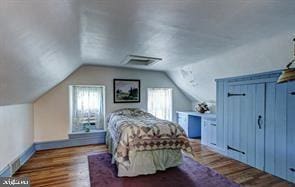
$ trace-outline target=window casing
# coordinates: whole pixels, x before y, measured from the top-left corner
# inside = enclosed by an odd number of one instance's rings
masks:
[[[148,112],[152,114],[161,119],[168,120],[172,121],[172,88],[148,88]]]
[[[74,85],[70,87],[70,128],[71,133],[80,132],[85,132],[96,130],[103,130],[105,122],[105,87],[98,85]]]

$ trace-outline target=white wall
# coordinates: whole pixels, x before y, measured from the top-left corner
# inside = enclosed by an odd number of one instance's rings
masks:
[[[292,52],[293,48],[292,44],[292,40],[294,36],[294,32],[285,32],[270,38],[245,45],[234,49],[225,53],[188,65],[171,70],[168,73],[169,77],[188,95],[194,100],[204,101],[214,103],[216,99],[216,88],[215,79],[243,75],[251,74],[275,70],[282,69],[291,60],[293,56]]]
[[[0,172],[9,163],[15,159],[19,156],[30,147],[33,143],[33,108],[32,104],[23,104],[21,105],[0,106],[0,165]]]
[[[35,137],[35,142],[46,141],[59,140],[68,138],[69,126],[69,85],[74,84],[91,84],[106,85],[106,112],[108,113],[117,109],[128,107],[137,107],[145,109],[147,108],[147,88],[152,87],[166,87],[173,88],[173,113],[175,114],[176,110],[191,110],[191,101],[184,96],[183,94],[168,77],[165,73],[156,71],[138,70],[134,69],[88,66],[83,66],[56,87],[34,102],[34,115]],[[141,103],[121,104],[113,104],[113,78],[132,79],[141,79]]]

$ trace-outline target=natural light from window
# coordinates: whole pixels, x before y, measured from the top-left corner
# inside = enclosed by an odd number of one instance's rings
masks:
[[[154,115],[158,118],[166,120],[172,120],[172,88],[148,88],[148,112]]]
[[[71,104],[71,132],[88,132],[96,130],[104,130],[105,114],[105,86],[94,86],[82,85],[76,86],[70,86]]]

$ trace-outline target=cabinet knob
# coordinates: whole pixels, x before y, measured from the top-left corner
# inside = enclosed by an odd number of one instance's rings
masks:
[[[294,168],[290,168],[290,171],[295,172],[295,169]]]

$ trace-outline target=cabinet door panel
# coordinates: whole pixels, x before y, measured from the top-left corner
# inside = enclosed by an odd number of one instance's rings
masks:
[[[197,138],[201,137],[201,117],[199,116],[188,115],[187,121],[188,127],[188,133],[190,134],[188,134],[190,138]]]
[[[227,107],[228,107],[227,111],[225,111],[226,116],[227,114],[228,126],[228,149],[228,155],[233,158],[238,159],[239,159],[239,153],[238,153],[232,149],[229,149],[230,147],[236,149],[240,149],[237,146],[235,139],[237,133],[240,133],[237,131],[236,124],[236,115],[239,113],[238,108],[239,106],[237,97],[228,97],[227,100],[228,100],[228,104]],[[237,86],[231,86],[228,88],[228,92],[231,93],[235,93],[238,91],[239,87]]]
[[[242,94],[246,94],[245,96],[239,97],[239,108],[240,114],[239,112],[237,123],[239,123],[239,125],[236,125],[239,127],[238,131],[238,135],[239,149],[245,152],[245,154],[239,154],[239,160],[245,163],[247,163],[248,152],[247,149],[247,144],[248,140],[247,139],[248,125],[247,121],[248,117],[247,113],[249,108],[247,104],[248,103],[248,99],[250,92],[248,92],[248,87],[247,85],[244,85],[240,86],[240,91],[238,91]]]
[[[224,102],[224,97],[225,99],[224,92],[224,81],[217,81],[217,87],[216,92],[217,90],[216,97],[217,95],[216,102],[217,102],[216,105],[217,122],[218,126],[216,127],[217,131],[216,138],[217,143],[217,147],[222,150],[226,149],[225,148],[226,141],[224,141],[225,138],[224,133],[226,133],[225,129],[227,128],[225,126],[224,109],[226,106]]]
[[[274,82],[270,83],[266,83],[266,109],[265,130],[265,151],[266,155],[265,160],[265,171],[266,171],[272,174],[275,174],[275,154],[276,150],[275,145],[275,137],[276,133],[275,129],[276,123],[275,124],[276,118],[276,91],[276,85],[278,85]]]
[[[275,128],[275,150],[276,148],[275,157],[275,175],[276,175],[282,178],[286,178],[286,164],[287,142],[287,121],[286,123],[287,117],[287,110],[286,112],[287,106],[287,84],[277,84],[276,93],[276,101]]]
[[[286,179],[286,167],[287,144],[286,140],[287,126],[287,84],[278,84],[275,82],[270,82],[272,83],[267,83],[266,88],[266,109],[265,132],[265,170],[270,173],[278,176]]]
[[[207,126],[207,121],[202,118],[202,122],[201,133],[201,140],[202,144],[207,144],[208,142],[208,135],[207,131],[208,133]]]
[[[246,94],[246,96],[231,96],[227,98],[228,102],[228,109],[224,112],[227,116],[228,124],[228,155],[238,160],[245,160],[245,148],[243,141],[246,141],[242,139],[241,138],[241,131],[244,129],[243,124],[241,124],[241,118],[244,114],[245,109],[245,105],[243,105],[245,99],[248,95],[248,93],[245,93],[245,86],[239,86],[241,85],[236,86],[229,86],[228,93],[233,94]]]
[[[216,146],[216,145],[217,141],[216,143],[217,135],[217,130],[216,123],[212,122],[211,123],[211,142],[210,143],[215,146]]]
[[[265,84],[257,84],[255,90],[256,88],[255,97],[255,120],[256,138],[256,167],[262,170],[264,170],[264,151],[265,141],[264,142],[265,133],[264,135],[265,129],[265,122],[264,124],[265,118]]]
[[[245,117],[243,121],[245,121],[245,125],[247,126],[247,131],[245,132],[243,132],[247,134],[247,161],[246,163],[254,167],[256,166],[256,148],[255,150],[256,144],[256,121],[255,117],[256,111],[255,109],[256,101],[255,95],[256,89],[254,85],[248,85],[248,96],[246,100],[246,106],[247,110],[246,110],[244,115]]]
[[[228,152],[229,156],[255,167],[263,169],[264,165],[264,124],[263,126],[264,118],[265,96],[265,84],[251,84],[247,85],[239,85],[229,86],[228,93],[237,94],[241,95],[235,95],[228,97],[227,110],[225,113],[227,120],[228,124]],[[258,126],[258,117],[259,119],[260,126]]]
[[[295,183],[295,82],[290,82],[288,85],[287,107],[287,117],[288,115],[287,122],[287,151],[288,155],[287,162],[287,179]]]
[[[186,115],[179,113],[178,116],[178,123],[184,130],[187,135],[188,135],[188,124],[187,115]]]
[[[216,145],[216,121],[212,120],[213,119],[202,118],[202,136],[201,140],[203,144],[212,145]],[[214,130],[215,127],[215,132]]]

